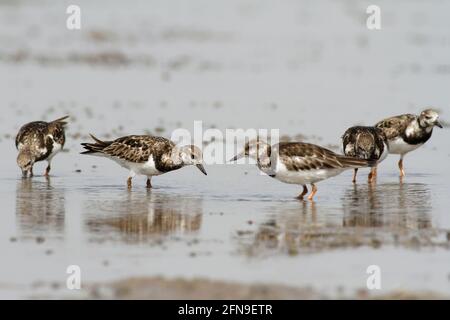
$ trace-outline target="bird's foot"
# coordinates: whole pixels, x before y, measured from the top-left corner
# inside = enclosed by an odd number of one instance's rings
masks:
[[[312,184],[312,190],[309,196],[308,195],[308,200],[311,201],[315,200],[314,199],[315,194],[317,193],[317,189],[316,185]]]
[[[297,199],[302,200],[304,200],[304,196],[307,194],[308,190],[306,186],[303,186],[303,190],[301,194],[298,196],[297,195]]]

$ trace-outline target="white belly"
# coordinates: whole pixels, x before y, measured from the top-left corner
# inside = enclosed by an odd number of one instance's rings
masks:
[[[406,143],[400,138],[395,138],[397,139],[389,140],[389,153],[394,154],[399,154],[403,155],[412,151],[418,148],[424,144],[411,145]]]
[[[46,159],[49,161],[51,161],[54,156],[62,150],[62,145],[58,143],[54,142],[53,141],[53,146],[52,151],[48,158]]]
[[[389,153],[389,149],[387,144],[385,142],[384,144],[384,148],[383,152],[380,157],[378,161],[378,163],[382,163],[381,162],[386,159]]]
[[[293,184],[297,184],[304,185],[318,182],[338,175],[347,169],[320,169],[300,171],[288,171],[282,162],[278,162],[276,170],[276,174],[274,178],[285,183]]]
[[[148,161],[144,163],[136,163],[117,158],[115,158],[117,157],[111,158],[113,160],[121,166],[137,174],[148,176],[152,176],[159,175],[163,173],[156,169],[155,163],[152,156],[150,156]]]

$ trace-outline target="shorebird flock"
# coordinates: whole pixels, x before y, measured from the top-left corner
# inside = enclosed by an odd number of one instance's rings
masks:
[[[373,126],[357,126],[349,128],[342,137],[343,154],[338,154],[321,146],[302,142],[283,142],[273,145],[259,139],[247,142],[243,151],[229,161],[235,161],[243,157],[255,158],[258,168],[267,175],[284,183],[301,185],[303,189],[298,198],[303,199],[308,193],[307,185],[311,185],[311,190],[307,198],[312,201],[317,191],[316,183],[338,175],[346,170],[354,169],[353,183],[356,183],[357,169],[371,167],[368,179],[369,183],[373,182],[377,175],[377,165],[386,158],[388,154],[400,154],[399,164],[400,178],[405,175],[403,160],[405,155],[425,144],[430,138],[435,126],[442,128],[438,113],[430,108],[417,115],[405,114],[384,119]],[[147,188],[152,188],[151,178],[192,164],[207,176],[203,163],[201,148],[194,145],[180,146],[163,137],[144,135],[132,135],[119,138],[113,141],[103,141],[91,135],[93,142],[80,143],[85,150],[82,154],[108,158],[130,171],[127,181],[128,188],[132,188],[132,180],[135,175],[143,175],[147,177]],[[24,178],[33,177],[33,167],[36,162],[47,161],[48,165],[43,175],[48,176],[51,169],[51,162],[55,155],[64,148],[67,116],[50,122],[37,121],[26,124],[19,130],[15,141],[18,152],[17,163],[21,170]]]

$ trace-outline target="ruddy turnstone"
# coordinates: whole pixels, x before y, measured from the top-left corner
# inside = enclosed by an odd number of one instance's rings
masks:
[[[130,170],[130,172],[127,183],[129,189],[132,185],[132,178],[137,174],[143,175],[147,176],[147,188],[152,188],[151,181],[152,176],[160,175],[190,165],[195,165],[203,174],[207,174],[202,163],[202,152],[196,145],[178,146],[166,138],[146,135],[132,135],[119,138],[113,141],[102,141],[92,135],[91,136],[95,143],[82,143],[81,145],[87,150],[83,154],[105,157],[114,161],[123,167]]]
[[[257,140],[253,140],[245,144],[244,150],[229,161],[235,161],[243,157],[249,157],[255,159],[259,169],[271,177],[283,182],[291,184],[298,184],[303,186],[303,191],[297,198],[302,199],[308,193],[307,184],[311,184],[312,190],[307,199],[312,201],[317,191],[315,183],[335,176],[348,169],[367,167],[374,165],[373,161],[345,156],[337,154],[332,151],[313,144],[298,142],[282,142],[272,146],[263,141]]]
[[[375,127],[363,126],[355,126],[347,129],[342,137],[343,149],[345,155],[351,157],[375,161],[379,163],[387,157],[388,153],[388,148],[386,136],[381,129]],[[376,176],[376,166],[372,166],[368,179],[371,183]],[[359,169],[355,167],[352,181],[355,183],[358,170]]]
[[[49,175],[51,168],[51,162],[54,156],[63,149],[65,142],[65,128],[67,116],[50,122],[39,121],[28,123],[21,127],[16,137],[15,143],[19,153],[17,159],[17,163],[21,170],[23,177],[33,176],[33,166],[35,162],[46,160],[49,163],[44,173],[45,177]]]
[[[411,114],[405,114],[388,118],[378,122],[375,126],[383,130],[388,140],[389,150],[389,154],[400,154],[400,159],[398,163],[400,171],[400,177],[404,177],[405,173],[403,167],[403,159],[406,154],[418,148],[430,139],[434,126],[442,127],[439,121],[439,116],[437,112],[431,109],[428,109],[421,112],[419,116]]]

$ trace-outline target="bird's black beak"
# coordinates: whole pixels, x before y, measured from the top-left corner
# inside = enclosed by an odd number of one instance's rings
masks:
[[[207,175],[207,173],[203,165],[201,164],[197,164],[196,167],[205,175]]]
[[[439,127],[439,128],[443,128],[443,125],[437,120],[435,123],[435,125]]]
[[[245,154],[243,153],[244,152],[240,153],[235,156],[231,159],[230,158],[229,162],[234,162],[243,157],[244,157]]]

